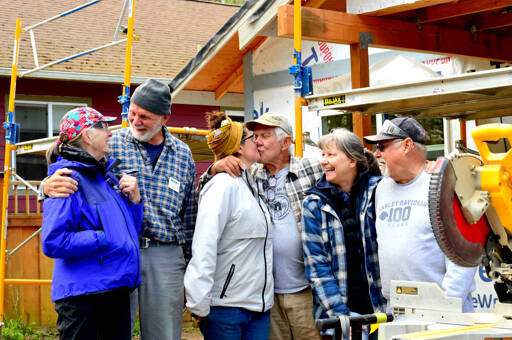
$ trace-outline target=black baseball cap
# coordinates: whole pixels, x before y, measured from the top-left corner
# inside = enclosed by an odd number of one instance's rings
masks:
[[[395,139],[400,139],[411,138],[415,142],[422,144],[425,144],[426,138],[426,132],[422,126],[415,119],[408,117],[399,117],[391,120],[386,120],[383,125],[380,132],[378,134],[364,137],[364,141],[370,144],[375,144],[383,141]]]

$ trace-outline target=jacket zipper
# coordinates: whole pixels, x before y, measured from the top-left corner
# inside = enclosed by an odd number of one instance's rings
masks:
[[[101,231],[105,232],[104,228],[99,212],[98,206],[96,203],[95,208],[97,214],[101,229]],[[99,251],[100,255],[100,264],[103,264],[103,250],[101,250]]]
[[[265,272],[264,275],[264,282],[261,297],[262,295],[262,312],[266,311],[265,310],[265,293],[267,282],[267,267],[266,248],[268,237],[269,226],[268,225],[267,214],[266,216],[265,212],[260,203],[259,184],[257,184],[258,191],[257,195],[254,193],[253,188],[249,185],[248,180],[243,179],[245,180],[244,181],[255,198],[259,207],[262,212],[266,225],[266,233],[264,242],[263,255]],[[247,176],[245,170],[243,174]]]
[[[135,285],[138,280],[140,271],[140,260],[139,247],[135,242],[130,230],[129,229],[128,224],[125,213],[124,212],[121,206],[115,197],[110,190],[107,190],[117,204],[122,214],[125,221],[125,226],[130,236],[130,238],[136,250],[137,258],[137,276],[135,281]]]
[[[260,205],[260,209],[262,210],[263,215],[265,219],[266,227],[266,233],[264,242],[263,255],[265,272],[264,277],[264,283],[262,291],[262,312],[266,311],[265,310],[265,293],[267,282],[267,263],[266,252],[266,248],[268,237],[268,226],[267,217],[264,212]],[[259,206],[259,202],[258,200],[258,204]]]
[[[234,273],[235,269],[235,264],[232,264],[229,271],[221,293],[220,296],[221,300],[224,297],[227,289]]]

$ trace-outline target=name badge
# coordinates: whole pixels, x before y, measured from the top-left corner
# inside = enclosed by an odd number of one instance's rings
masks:
[[[179,193],[180,187],[180,182],[177,180],[171,177],[169,179],[169,188],[178,193]]]

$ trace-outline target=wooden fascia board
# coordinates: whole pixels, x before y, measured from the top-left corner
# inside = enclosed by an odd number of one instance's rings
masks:
[[[238,30],[246,21],[256,11],[258,7],[255,3],[252,8],[239,19],[226,35],[222,37],[218,43],[211,49],[200,63],[201,64],[196,65],[192,71],[182,80],[172,94],[173,97],[186,87],[186,84],[198,74],[216,55],[231,39],[238,39]]]
[[[260,35],[260,32],[264,30],[269,23],[276,18],[277,14],[277,8],[282,5],[289,3],[290,0],[276,0],[265,12],[259,19],[251,23],[246,22],[238,28],[239,44],[239,49],[242,50],[246,48],[256,36]]]
[[[273,21],[275,21],[277,16],[277,10],[279,6],[287,4],[291,1],[289,0],[276,0],[266,12],[257,20],[252,23],[246,23],[240,27],[238,31],[239,41],[239,49],[244,50],[250,44],[253,39],[259,35],[266,35],[269,30],[266,30],[267,25],[274,25]],[[327,0],[310,0],[303,5],[305,6],[313,8],[318,8],[322,6]],[[275,27],[271,30],[275,35]],[[340,1],[347,1],[345,0],[337,0]]]
[[[240,64],[234,72],[230,74],[230,76],[219,85],[215,91],[215,98],[216,100],[220,100],[229,90],[232,86],[236,85],[243,77],[243,64]]]
[[[501,14],[493,15],[487,17],[483,19],[481,27],[479,29],[480,31],[484,31],[488,30],[497,29],[505,27],[512,26],[512,11]]]
[[[420,23],[428,23],[447,19],[460,16],[483,12],[503,8],[508,6],[512,6],[512,0],[462,0],[458,2],[425,8],[425,18],[420,18]]]
[[[424,25],[420,31],[414,23],[396,20],[318,9],[302,8],[302,39],[347,44],[359,43],[359,32],[365,32],[373,34],[373,42],[371,46],[383,48],[418,51],[475,57],[500,61],[512,61],[512,38],[485,33],[471,34],[471,32],[459,29],[441,27],[434,25]],[[278,37],[293,37],[293,6],[285,5],[278,8]]]

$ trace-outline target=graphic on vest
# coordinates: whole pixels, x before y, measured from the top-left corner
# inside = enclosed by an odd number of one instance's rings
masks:
[[[285,218],[285,217],[290,211],[290,206],[289,201],[285,194],[277,194],[273,200],[268,202],[267,204],[271,215],[273,219],[277,220],[281,220]]]
[[[428,203],[426,201],[418,200],[396,200],[398,201],[387,202],[377,207],[378,211],[378,217],[382,222],[387,224],[390,227],[403,227],[407,225],[409,220],[410,220],[412,211],[414,207],[426,208]],[[418,212],[416,209],[416,213]]]

